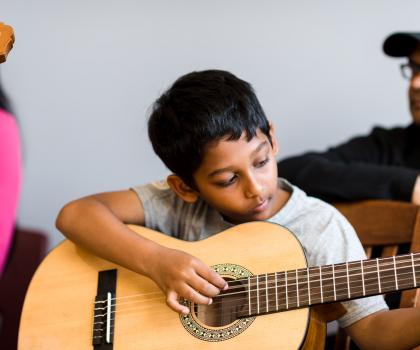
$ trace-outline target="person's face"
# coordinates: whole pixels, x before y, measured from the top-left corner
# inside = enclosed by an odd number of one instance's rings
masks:
[[[416,124],[420,125],[420,73],[414,73],[412,79],[410,80],[409,91],[409,97],[410,109],[413,119]],[[410,61],[420,66],[420,48],[419,46],[409,58]]]
[[[274,215],[282,207],[282,195],[283,191],[278,188],[277,167],[275,156],[278,150],[277,142],[272,128],[271,133],[273,145],[271,145],[266,135],[259,130],[254,138],[248,142],[244,133],[239,140],[230,141],[225,139],[219,141],[207,148],[206,153],[201,165],[194,175],[195,184],[201,198],[226,217],[233,223],[239,223],[252,221],[265,220]]]

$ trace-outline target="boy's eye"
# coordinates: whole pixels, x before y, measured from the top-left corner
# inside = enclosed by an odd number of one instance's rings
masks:
[[[257,167],[261,167],[268,163],[269,161],[269,157],[268,157],[263,160],[257,163]]]
[[[230,179],[226,180],[228,181],[218,182],[217,184],[218,186],[225,187],[229,186],[234,183],[237,179],[237,175],[232,176]]]

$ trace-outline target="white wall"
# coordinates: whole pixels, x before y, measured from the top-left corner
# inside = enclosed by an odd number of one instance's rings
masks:
[[[206,1],[74,0],[70,1],[46,0],[3,0],[0,6],[0,20],[13,26],[16,34],[15,46],[6,63],[1,66],[3,82],[14,103],[22,127],[25,163],[19,219],[20,226],[42,229],[50,235],[51,247],[63,238],[54,227],[54,220],[60,208],[69,200],[94,192],[125,188],[165,176],[167,171],[153,153],[148,141],[146,130],[146,110],[163,90],[180,75],[190,71],[211,68],[227,69],[253,84],[268,116],[275,122],[283,157],[311,149],[321,149],[359,133],[366,133],[373,124],[392,125],[409,123],[405,83],[399,75],[398,60],[385,57],[381,50],[382,41],[391,32],[401,30],[419,30],[420,1],[404,1],[359,0],[353,1],[268,1],[222,0]]]

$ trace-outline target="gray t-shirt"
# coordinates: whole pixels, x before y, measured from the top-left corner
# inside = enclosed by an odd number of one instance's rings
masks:
[[[332,206],[318,199],[309,196],[297,187],[292,185],[283,179],[279,179],[279,186],[292,194],[284,207],[272,217],[268,221],[282,225],[294,233],[304,248],[309,266],[316,266],[365,259],[365,254],[361,244],[353,228],[343,216]],[[185,202],[176,195],[169,187],[166,181],[162,181],[132,188],[141,200],[144,210],[146,227],[183,240],[194,241],[200,240],[227,229],[234,225],[228,222],[215,210],[200,199],[193,204]],[[346,327],[376,311],[388,308],[382,296],[367,297],[342,303],[348,309],[346,314],[338,320],[341,327]]]

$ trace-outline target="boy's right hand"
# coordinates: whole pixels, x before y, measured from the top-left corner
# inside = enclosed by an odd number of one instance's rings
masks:
[[[188,314],[190,311],[188,307],[180,304],[179,300],[181,297],[198,304],[212,304],[212,298],[220,293],[220,291],[227,288],[227,283],[221,276],[211,269],[198,259],[187,253],[177,250],[164,247],[161,246],[150,265],[148,276],[154,280],[155,282],[166,295],[166,303],[170,308],[179,313]]]

